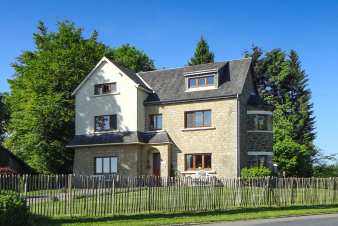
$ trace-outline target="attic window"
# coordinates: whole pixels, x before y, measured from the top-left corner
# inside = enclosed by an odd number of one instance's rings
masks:
[[[96,84],[94,88],[94,95],[97,95],[108,94],[116,92],[116,83],[106,83],[102,84]]]
[[[188,78],[188,87],[189,89],[200,88],[206,87],[215,86],[215,75],[211,74],[211,75],[209,74],[205,76],[192,77]]]

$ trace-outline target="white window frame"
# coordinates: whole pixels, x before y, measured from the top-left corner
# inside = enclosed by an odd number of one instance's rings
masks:
[[[270,111],[258,110],[249,110],[248,109],[247,114],[253,114],[266,115],[270,115],[274,114]]]
[[[274,114],[270,111],[258,110],[248,110],[247,113],[249,115],[267,115],[271,116]],[[272,127],[273,127],[271,124],[271,130],[249,130],[246,132],[251,132],[266,133],[271,133],[273,132]]]
[[[185,92],[189,92],[205,90],[216,89],[217,83],[216,78],[217,80],[217,73],[215,72],[209,72],[211,73],[206,73],[198,75],[186,75],[185,80],[186,85],[186,89]],[[192,79],[196,79],[209,77],[213,76],[213,85],[208,85],[198,87],[190,88],[189,85],[189,80]]]
[[[94,158],[95,164],[94,170],[96,175],[113,174],[117,174],[118,172],[118,157],[114,156],[99,156]],[[105,168],[104,164],[104,160],[106,159],[109,159],[109,172],[104,172],[104,168]],[[97,161],[100,160],[101,160],[101,172],[98,172],[97,167]],[[113,159],[115,163],[116,164],[112,166],[112,161]]]

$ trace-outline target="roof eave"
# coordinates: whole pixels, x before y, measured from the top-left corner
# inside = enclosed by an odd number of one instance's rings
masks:
[[[144,105],[159,105],[170,104],[181,103],[192,102],[205,101],[209,101],[223,99],[230,99],[237,98],[237,94],[233,94],[229,95],[226,95],[211,97],[195,98],[179,100],[174,100],[156,101],[148,101],[144,102]]]
[[[103,146],[120,145],[153,145],[168,144],[172,144],[172,142],[155,142],[151,143],[137,142],[132,142],[128,143],[111,143],[95,144],[91,144],[75,145],[67,145],[64,147],[69,148],[86,147]]]

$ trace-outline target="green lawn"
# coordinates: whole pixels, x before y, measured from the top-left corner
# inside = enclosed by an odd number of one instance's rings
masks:
[[[338,203],[338,196],[334,196],[333,190],[327,189],[299,189],[293,192],[289,189],[280,189],[268,190],[261,188],[243,188],[239,190],[222,187],[186,187],[182,188],[172,187],[154,187],[150,189],[144,188],[139,188],[135,190],[121,189],[115,192],[94,190],[90,191],[73,190],[71,194],[65,193],[60,196],[56,199],[47,199],[52,201],[28,202],[32,213],[47,216],[65,216],[69,215],[76,216],[106,216],[119,215],[142,214],[177,213],[191,211],[203,211],[220,210],[241,208],[255,208],[273,206],[300,206],[325,205]],[[57,197],[59,192],[53,193]]]
[[[241,209],[218,212],[206,212],[192,213],[170,214],[144,215],[139,215],[115,217],[94,217],[90,218],[80,217],[38,218],[34,219],[34,226],[133,226],[140,226],[163,225],[175,224],[194,223],[200,223],[220,221],[230,221],[256,219],[271,218],[290,216],[311,215],[329,213],[338,213],[338,205],[334,206],[325,206],[303,207],[273,208],[255,208]]]

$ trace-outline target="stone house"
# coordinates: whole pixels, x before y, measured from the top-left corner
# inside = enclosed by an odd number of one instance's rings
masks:
[[[133,176],[142,175],[172,176],[177,174],[184,175],[194,174],[200,169],[216,176],[233,177],[239,176],[241,168],[248,166],[261,165],[272,166],[272,106],[264,104],[258,94],[253,81],[253,73],[251,59],[247,58],[243,59],[178,68],[136,73],[111,61],[104,56],[95,67],[74,91],[76,111],[76,134],[68,146],[75,149],[73,172],[77,174],[87,175],[98,174],[116,174]]]

